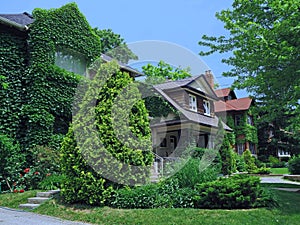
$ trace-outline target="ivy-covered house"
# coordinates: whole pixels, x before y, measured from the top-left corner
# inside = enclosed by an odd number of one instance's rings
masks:
[[[102,54],[104,47],[99,36],[95,30],[91,28],[83,14],[79,10],[75,3],[70,3],[60,8],[51,10],[35,9],[32,15],[28,13],[12,14],[0,14],[0,75],[4,78],[7,88],[0,87],[0,132],[5,134],[17,140],[25,148],[29,148],[35,145],[55,145],[60,142],[62,136],[66,134],[71,121],[73,97],[80,79],[86,75],[86,68],[97,59],[101,58],[105,63],[113,60],[109,56]],[[136,76],[138,72],[124,64],[119,63],[121,71],[126,71],[132,76]]]
[[[174,81],[170,81],[160,84],[154,86],[154,88],[159,95],[170,104],[174,111],[171,111],[166,115],[151,125],[153,143],[155,147],[155,153],[161,157],[177,157],[176,148],[180,149],[180,147],[185,145],[188,142],[195,142],[198,147],[209,148],[214,148],[214,138],[218,128],[218,118],[216,115],[214,105],[218,98],[208,82],[205,75],[196,76]],[[227,125],[223,124],[226,131],[232,131]]]
[[[99,38],[79,10],[75,3],[70,3],[58,9],[45,10],[35,9],[32,15],[28,13],[12,14],[0,14],[0,74],[4,79],[6,88],[0,86],[0,132],[5,134],[19,141],[23,148],[27,148],[37,145],[55,145],[67,131],[71,120],[73,97],[78,83],[82,77],[86,75],[86,68],[95,60],[100,57],[105,62],[111,61],[111,57],[101,54],[103,46]],[[132,76],[136,75],[136,71],[120,63],[121,70],[129,72]]]
[[[235,137],[234,143],[233,144],[237,153],[242,154],[247,149],[251,150],[252,155],[257,156],[257,147],[258,141],[256,123],[255,124],[256,119],[252,111],[252,107],[254,103],[254,99],[247,97],[241,98],[237,98],[233,90],[229,88],[214,90],[216,94],[220,101],[215,102],[215,109],[216,115],[226,118],[227,125],[233,129]]]

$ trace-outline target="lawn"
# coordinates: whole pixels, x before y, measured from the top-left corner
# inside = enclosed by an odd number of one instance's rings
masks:
[[[300,218],[300,194],[296,193],[280,191],[274,191],[278,199],[280,206],[275,209],[268,209],[264,208],[245,210],[209,210],[187,209],[146,209],[148,210],[140,209],[128,210],[114,209],[106,207],[84,207],[80,205],[75,205],[69,206],[61,204],[54,200],[49,201],[33,211],[37,213],[59,217],[65,219],[82,221],[96,224],[113,225],[133,225],[160,225],[158,224],[169,225],[175,224],[184,225],[194,224],[209,225],[238,225],[243,224],[248,225],[271,225],[276,224],[285,225],[294,225],[299,224]],[[0,195],[0,205],[14,208],[20,203],[26,202],[25,197],[34,196],[35,192],[32,191],[21,194],[4,194]],[[13,202],[11,205],[9,202]]]
[[[289,174],[288,168],[271,168],[271,174]]]

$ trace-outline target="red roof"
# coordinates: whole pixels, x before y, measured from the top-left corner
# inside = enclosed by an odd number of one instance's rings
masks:
[[[248,97],[244,97],[246,98],[243,98],[231,100],[225,101],[227,102],[221,101],[215,102],[215,112],[233,111],[241,111],[248,110],[250,107],[252,103],[252,99]]]
[[[223,88],[225,89],[221,89],[215,90],[215,92],[217,96],[217,97],[221,98],[224,97],[229,96],[231,89],[229,88]]]

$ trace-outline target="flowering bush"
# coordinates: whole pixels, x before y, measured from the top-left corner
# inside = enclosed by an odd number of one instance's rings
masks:
[[[12,139],[4,135],[0,134],[0,156],[1,154],[0,161],[0,183],[2,192],[4,192],[8,191],[12,192],[15,188],[14,184],[18,181],[20,177],[19,175],[25,163],[25,154],[21,152],[19,145]]]

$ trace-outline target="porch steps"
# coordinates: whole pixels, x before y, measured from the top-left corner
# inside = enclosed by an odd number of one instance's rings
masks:
[[[150,182],[153,183],[157,183],[159,180],[159,174],[156,170],[154,165],[153,165],[150,172]]]
[[[38,192],[36,195],[36,197],[28,198],[28,203],[24,204],[20,204],[19,207],[19,208],[23,208],[32,209],[37,208],[42,203],[51,199],[54,195],[59,194],[60,190],[50,190],[52,191],[42,192]]]

